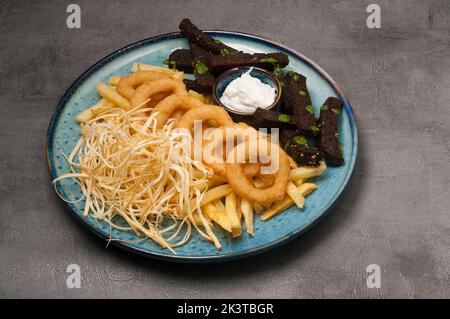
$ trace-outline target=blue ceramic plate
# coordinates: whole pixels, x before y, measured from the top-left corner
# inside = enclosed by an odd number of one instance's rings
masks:
[[[214,262],[242,258],[272,249],[302,234],[325,215],[343,192],[354,169],[357,154],[358,142],[357,131],[354,114],[348,101],[333,79],[323,70],[312,61],[299,53],[282,45],[251,35],[233,32],[213,31],[210,34],[227,44],[241,50],[251,52],[263,52],[280,51],[289,55],[290,63],[288,69],[294,70],[307,77],[307,83],[317,117],[319,113],[319,106],[330,96],[338,97],[343,101],[345,110],[340,118],[340,138],[345,151],[345,164],[339,167],[327,169],[323,176],[314,181],[320,188],[307,197],[304,211],[293,207],[266,222],[262,222],[258,216],[255,217],[255,238],[250,237],[245,231],[238,239],[233,239],[225,233],[218,233],[218,237],[223,247],[221,251],[217,251],[213,246],[195,233],[187,244],[177,249],[175,255],[149,240],[140,240],[131,232],[113,230],[111,234],[114,244],[136,253],[168,260],[188,262]],[[69,171],[61,150],[68,155],[80,136],[80,128],[75,119],[76,115],[99,100],[95,87],[100,80],[106,82],[111,75],[123,75],[129,73],[134,62],[162,65],[162,61],[175,49],[188,47],[187,41],[178,33],[172,33],[144,40],[128,46],[113,53],[92,66],[74,82],[61,99],[49,125],[47,140],[47,152],[49,168],[52,179]],[[110,238],[110,230],[106,223],[82,216],[84,200],[68,205],[72,214],[89,229],[104,239]],[[68,200],[75,201],[82,197],[79,186],[74,180],[65,180],[57,185],[59,193]]]

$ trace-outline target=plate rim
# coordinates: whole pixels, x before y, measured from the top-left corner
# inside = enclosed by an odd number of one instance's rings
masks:
[[[192,256],[168,254],[145,250],[120,241],[109,241],[114,245],[127,251],[146,257],[175,262],[190,263],[209,263],[222,262],[245,258],[267,252],[289,242],[305,233],[313,227],[323,218],[327,215],[339,200],[346,189],[353,174],[358,157],[358,132],[355,115],[349,101],[336,81],[321,67],[315,62],[298,51],[277,42],[259,36],[244,32],[217,30],[204,30],[209,34],[223,36],[232,36],[255,40],[264,44],[279,48],[307,64],[329,83],[342,101],[349,118],[351,134],[353,145],[349,166],[344,179],[340,187],[321,214],[304,227],[300,227],[280,238],[261,246],[236,252],[232,252],[222,255]],[[50,159],[54,131],[57,120],[67,102],[74,93],[90,75],[112,60],[130,51],[137,49],[142,46],[170,39],[182,37],[181,32],[177,31],[154,36],[129,44],[110,53],[89,67],[78,77],[72,83],[59,100],[57,106],[52,115],[46,134],[46,157],[51,181],[57,177]],[[85,221],[84,217],[79,215],[69,204],[60,198],[64,205],[75,218],[79,222],[96,235],[108,242],[109,237],[104,235],[100,230]]]

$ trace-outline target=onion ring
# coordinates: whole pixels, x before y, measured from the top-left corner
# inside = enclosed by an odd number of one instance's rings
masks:
[[[158,80],[150,82],[147,82],[139,86],[135,91],[132,97],[130,102],[131,108],[135,108],[139,106],[154,95],[163,93],[164,92],[172,92],[178,95],[187,95],[186,86],[182,81],[180,81],[168,78],[166,79]]]
[[[239,195],[251,201],[262,203],[267,203],[282,199],[286,195],[287,184],[289,180],[289,173],[290,171],[289,160],[285,152],[276,144],[272,144],[266,140],[260,140],[257,147],[252,147],[247,140],[234,147],[227,157],[226,169],[226,173],[230,187],[232,187],[233,191]],[[263,189],[259,189],[254,186],[253,182],[246,177],[242,168],[241,160],[248,160],[252,157],[257,157],[262,146],[267,146],[268,154],[273,160],[273,151],[277,150],[279,157],[274,159],[278,162],[278,169],[275,174],[273,184],[269,187]],[[237,162],[235,161],[231,162],[230,158],[234,159],[237,158]]]
[[[116,89],[119,94],[130,100],[133,96],[135,92],[135,88],[141,85],[146,82],[164,79],[172,77],[170,75],[164,72],[152,71],[138,71],[127,76],[121,77],[117,85]]]
[[[226,155],[223,151],[229,150],[227,147],[229,143],[238,144],[249,138],[253,132],[255,139],[258,134],[256,130],[244,123],[235,124],[226,126],[221,126],[217,128],[212,132],[211,132],[209,140],[205,140],[203,147],[203,160],[206,165],[213,169],[214,173],[221,176],[226,176],[226,170],[225,163]],[[255,176],[259,173],[260,165],[256,163],[249,163],[243,168],[247,170],[246,176]],[[222,149],[221,154],[212,154],[213,151]],[[252,170],[258,169],[257,173],[252,174],[251,168]]]
[[[231,125],[234,123],[227,111],[223,108],[218,106],[205,104],[202,108],[194,108],[186,112],[183,116],[179,122],[179,128],[183,128],[187,129],[192,132],[195,122],[199,120],[204,121],[210,120],[216,122],[217,126]]]
[[[179,120],[185,112],[191,109],[205,105],[197,99],[192,97],[188,95],[178,95],[174,94],[165,98],[161,101],[155,106],[154,111],[158,113],[155,118],[157,121],[157,128],[162,128],[169,118],[174,118],[175,120]]]

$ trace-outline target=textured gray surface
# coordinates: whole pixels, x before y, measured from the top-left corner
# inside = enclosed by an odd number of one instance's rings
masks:
[[[65,1],[0,1],[0,297],[143,297],[147,298],[192,297],[312,297],[366,297],[371,298],[450,297],[450,195],[449,157],[450,153],[450,56],[450,1],[316,1],[188,1],[94,1],[76,1],[82,8],[82,29],[70,30],[65,27]],[[143,38],[176,30],[179,21],[187,15],[204,28],[243,31],[280,41],[313,59],[333,76],[347,95],[356,113],[360,135],[360,154],[354,177],[345,196],[330,215],[306,235],[268,254],[237,262],[207,266],[170,264],[137,257],[105,244],[77,223],[65,209],[50,186],[45,157],[45,135],[49,120],[59,98],[77,76],[99,59],[116,49]],[[372,2],[380,4],[382,11],[382,29],[367,30],[365,7]],[[81,289],[66,289],[66,266],[71,263],[80,264],[82,272]],[[382,289],[366,288],[366,266],[373,263],[380,264],[382,271]]]

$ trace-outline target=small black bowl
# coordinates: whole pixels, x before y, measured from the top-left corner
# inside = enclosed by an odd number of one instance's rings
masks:
[[[281,83],[276,76],[264,69],[255,67],[246,66],[242,66],[228,70],[221,74],[215,81],[213,87],[212,95],[216,104],[222,106],[230,113],[241,115],[251,115],[254,113],[236,111],[228,107],[220,102],[220,98],[223,94],[227,86],[234,80],[239,77],[243,74],[251,69],[250,76],[257,78],[263,83],[271,86],[275,89],[276,93],[276,97],[273,103],[265,109],[270,110],[275,109],[279,104],[281,100],[281,94],[282,88]]]

